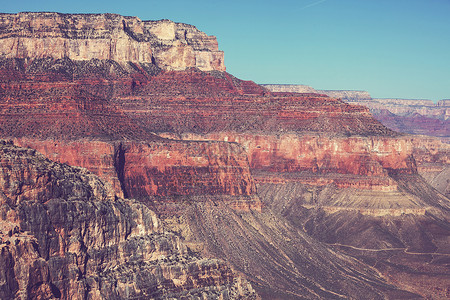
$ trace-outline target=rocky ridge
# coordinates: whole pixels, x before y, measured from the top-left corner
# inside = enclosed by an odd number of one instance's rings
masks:
[[[1,199],[0,256],[2,284],[0,288],[1,299],[88,299],[194,297],[211,297],[225,299],[234,299],[238,297],[254,298],[255,294],[249,283],[239,276],[223,261],[193,256],[177,235],[164,231],[155,213],[139,202],[117,198],[111,188],[85,169],[71,167],[51,162],[34,150],[15,147],[10,143],[0,142],[1,159],[0,182],[2,193]]]

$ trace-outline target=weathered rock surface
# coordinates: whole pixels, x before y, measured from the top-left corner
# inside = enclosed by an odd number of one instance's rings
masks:
[[[57,59],[68,58],[72,60],[89,60],[93,59],[112,60],[122,63],[132,62],[149,63],[155,63],[160,68],[172,70],[182,70],[192,67],[196,67],[202,70],[225,70],[223,52],[218,50],[218,44],[215,37],[209,36],[190,25],[172,22],[168,20],[154,21],[142,21],[136,17],[126,17],[114,14],[64,14],[48,12],[34,13],[0,14],[0,56],[8,58],[52,58]]]
[[[176,234],[164,232],[155,213],[139,202],[117,198],[111,188],[85,169],[71,167],[51,162],[34,150],[16,147],[11,144],[0,142],[0,180],[1,200],[0,255],[1,275],[0,295],[2,299],[83,299],[176,298],[180,297],[195,298],[211,297],[223,299],[256,298],[253,288],[221,260],[194,257]]]
[[[287,84],[262,84],[260,85],[268,89],[273,92],[280,92],[299,93],[312,93],[319,94],[319,92],[312,87],[307,85]]]
[[[438,138],[420,136],[412,138],[413,148],[413,155],[415,158],[418,168],[419,174],[432,186],[450,199],[450,181],[449,177],[450,167],[450,148],[449,144],[441,142]]]
[[[23,138],[14,140],[17,144],[35,149],[58,162],[87,168],[104,179],[111,184],[118,195],[145,201],[153,197],[163,197],[160,201],[173,201],[166,198],[171,196],[220,195],[228,196],[230,205],[239,209],[261,209],[261,204],[256,195],[255,183],[251,175],[246,154],[240,145],[221,142],[191,142],[170,140],[141,142],[137,141],[59,140],[46,140]]]
[[[351,246],[358,242],[379,246],[404,240],[402,246],[420,249],[426,241],[433,241],[426,255],[438,255],[448,247],[447,198],[431,188],[419,177],[412,139],[392,131],[373,118],[368,109],[320,94],[284,92],[273,92],[252,82],[240,80],[220,70],[222,61],[212,58],[198,59],[203,48],[209,49],[208,55],[216,53],[215,39],[207,37],[192,27],[167,21],[142,22],[137,19],[112,15],[101,15],[21,14],[1,16],[6,20],[23,18],[24,23],[8,21],[5,39],[23,39],[11,35],[15,28],[39,46],[39,40],[54,42],[68,34],[71,43],[91,42],[91,34],[98,35],[99,56],[82,58],[70,56],[49,57],[41,51],[20,53],[29,57],[15,56],[0,59],[0,136],[13,138],[19,145],[27,145],[58,161],[86,167],[104,178],[119,195],[137,198],[140,202],[116,199],[102,201],[114,208],[115,203],[125,203],[147,210],[141,203],[153,208],[163,219],[164,224],[181,235],[191,250],[205,257],[226,260],[205,261],[211,268],[195,267],[198,262],[174,233],[153,230],[151,234],[171,241],[160,247],[173,254],[164,254],[170,266],[183,257],[181,266],[153,269],[146,263],[123,263],[126,258],[136,255],[149,262],[153,247],[146,243],[129,246],[127,238],[138,237],[132,234],[117,238],[121,246],[108,251],[100,281],[78,283],[92,273],[89,264],[83,265],[84,260],[100,259],[101,254],[77,255],[78,277],[64,277],[65,286],[81,286],[88,294],[113,292],[118,299],[146,294],[156,297],[190,297],[194,291],[190,288],[200,285],[198,296],[207,297],[205,293],[214,284],[210,297],[236,298],[253,295],[250,287],[230,270],[227,263],[246,276],[260,295],[266,299],[339,298],[415,298],[419,297],[389,285],[371,267],[332,250],[305,234],[304,230],[326,242],[326,230],[337,230],[336,237]],[[116,224],[141,221],[118,221],[114,220],[135,220],[134,215],[148,215],[116,208],[111,217]],[[150,62],[133,49],[134,41],[152,46]],[[47,22],[71,21],[60,28],[28,23],[30,18]],[[421,153],[422,161],[444,159],[429,147]],[[113,51],[108,54],[100,52],[117,37],[121,55]],[[58,295],[52,285],[39,284],[39,294]],[[86,208],[79,216],[99,215],[103,206],[92,200],[95,205],[92,213]],[[99,27],[95,30],[73,25],[92,22]],[[15,287],[9,268],[4,277],[9,286]],[[355,233],[347,241],[341,237],[340,229]],[[423,235],[417,243],[403,229]],[[149,274],[161,274],[170,280],[156,281]],[[92,216],[87,223],[90,229],[99,227]],[[395,285],[419,292],[406,284],[411,278]],[[119,267],[109,268],[117,253]],[[379,232],[376,224],[385,220],[387,225]],[[292,214],[284,214],[284,203],[292,208]],[[354,229],[349,222],[355,215],[358,222]],[[10,264],[12,255],[5,253],[5,264]],[[50,241],[55,235],[51,230],[46,235]],[[62,293],[61,285],[48,280]],[[34,34],[25,28],[40,28]],[[311,195],[303,190],[305,186],[313,191]],[[54,202],[46,201],[44,211]],[[390,261],[380,260],[386,267]],[[294,187],[288,194],[285,187]],[[262,207],[260,194],[266,206]]]
[[[287,134],[272,135],[268,134],[223,132],[202,135],[188,134],[179,135],[182,139],[195,140],[225,140],[239,143],[246,149],[249,156],[249,162],[253,175],[258,182],[285,182],[294,181],[317,185],[325,185],[333,183],[339,187],[350,187],[373,190],[397,190],[397,185],[390,175],[395,174],[416,174],[417,170],[413,155],[413,144],[410,138],[400,137],[396,138],[388,137],[363,137],[359,136],[347,137],[307,134]]]
[[[300,176],[278,176],[282,180],[275,180],[276,176],[267,172],[262,174],[268,179],[262,181],[256,174],[258,193],[266,207],[270,207],[274,213],[287,219],[297,228],[302,228],[312,236],[331,245],[336,249],[373,265],[393,283],[428,298],[439,299],[449,297],[450,289],[446,288],[450,283],[447,275],[448,267],[445,263],[449,254],[450,221],[449,178],[449,169],[450,147],[436,138],[421,136],[399,136],[389,142],[385,138],[377,137],[370,147],[381,160],[398,162],[406,160],[389,156],[393,154],[408,153],[410,161],[410,172],[403,172],[407,169],[385,168],[391,183],[390,188],[362,188],[363,185],[351,185],[352,179],[341,175],[338,179],[326,180],[327,176],[320,176],[320,183],[305,180]],[[393,110],[404,117],[388,112],[392,119],[400,127],[402,118],[411,118],[412,122],[408,123],[409,129],[400,131],[409,132],[435,134],[446,131],[444,111],[437,112],[444,107],[444,101],[437,106],[430,101],[387,99],[372,99],[368,93],[355,91],[320,91],[334,97],[338,97],[353,104],[367,105],[378,119],[384,122],[377,114],[377,106]],[[341,145],[335,149],[346,149],[345,153],[361,152],[361,148],[352,143],[348,143],[349,150]],[[339,160],[349,168],[353,165],[346,159],[340,156]],[[417,114],[419,110],[429,117],[423,117]],[[311,152],[303,150],[293,152],[302,154]],[[380,140],[384,141],[382,148],[378,144]],[[338,184],[341,179],[347,186]],[[432,124],[442,124],[436,126],[431,131]],[[406,115],[415,111],[416,116]],[[333,143],[340,139],[333,137]],[[316,148],[313,153],[322,152]]]
[[[257,292],[265,299],[345,299],[352,298],[359,299],[363,298],[378,299],[402,297],[416,299],[418,295],[399,290],[385,283],[372,268],[364,265],[357,261],[328,249],[301,231],[291,226],[286,219],[272,214],[269,210],[265,210],[261,213],[253,211],[246,212],[233,210],[228,207],[222,202],[217,202],[213,197],[207,201],[196,201],[191,205],[177,206],[182,212],[181,216],[172,223],[187,225],[177,229],[176,225],[172,229],[180,232],[190,244],[202,245],[201,252],[214,257],[223,257],[249,278]]]
[[[144,126],[127,114],[111,100],[112,96],[133,94],[133,84],[140,85],[133,78],[149,81],[153,69],[144,69],[146,77],[132,68],[125,69],[110,62],[91,61],[92,64],[81,64],[68,60],[53,60],[43,59],[34,61],[33,66],[24,67],[25,60],[6,59],[0,72],[4,75],[0,88],[3,101],[1,105],[0,133],[2,137],[11,138],[18,144],[36,149],[50,158],[57,161],[87,168],[111,184],[118,195],[140,199],[152,196],[171,196],[209,194],[219,194],[231,196],[230,200],[236,207],[260,209],[260,203],[255,195],[254,181],[250,174],[247,156],[240,146],[226,142],[193,142],[165,140],[152,133],[152,128]],[[61,69],[76,74],[77,79],[66,75]],[[109,80],[101,79],[105,71],[110,73],[106,76]],[[117,66],[117,69],[110,69],[111,66]],[[48,70],[46,66],[56,67]]]
[[[124,96],[119,95],[114,100],[117,105],[123,108],[128,115],[140,119],[143,124],[157,132],[181,132],[206,133],[218,131],[253,132],[263,131],[267,133],[276,133],[293,131],[310,132],[325,132],[334,134],[387,135],[397,135],[383,126],[371,116],[368,110],[362,106],[349,105],[339,100],[316,94],[270,93],[265,89],[251,82],[241,81],[225,73],[211,72],[186,71],[160,73],[147,82],[143,82],[134,90],[134,95]],[[182,112],[178,111],[180,106],[184,108]]]
[[[258,185],[258,193],[266,206],[271,208],[274,213],[287,219],[295,228],[302,228],[310,235],[332,246],[337,250],[344,252],[373,266],[398,286],[432,299],[447,298],[449,289],[448,267],[446,263],[449,252],[449,242],[450,232],[448,224],[450,219],[450,201],[431,187],[418,175],[394,175],[398,187],[395,191],[372,191],[352,188],[340,189],[333,185],[322,186],[302,184],[298,182],[274,183],[262,183]]]

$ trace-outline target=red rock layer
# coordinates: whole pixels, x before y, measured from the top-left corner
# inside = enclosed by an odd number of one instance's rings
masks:
[[[126,69],[103,62],[82,66],[70,61],[52,61],[38,60],[31,62],[6,60],[1,70],[5,76],[2,83],[3,113],[2,136],[73,139],[84,137],[108,139],[158,140],[152,132],[195,133],[199,136],[182,138],[239,142],[248,152],[250,166],[255,171],[267,171],[281,173],[311,172],[310,181],[318,181],[317,175],[336,174],[355,175],[351,181],[331,179],[341,186],[353,186],[384,189],[395,186],[388,177],[389,172],[414,172],[414,166],[410,158],[411,151],[405,143],[389,136],[396,136],[372,117],[366,108],[346,104],[339,100],[316,94],[272,93],[251,82],[241,81],[226,73],[205,73],[197,70],[151,73],[141,65],[135,65],[136,69]],[[196,171],[188,169],[194,166],[194,161],[173,161],[162,159],[174,173],[179,175],[178,179],[165,173],[161,175],[164,164],[142,158],[149,167],[138,177],[129,176],[130,184],[124,179],[120,188],[131,190],[126,196],[149,195],[174,195],[199,194],[201,182],[210,182],[207,193],[251,195],[253,188],[248,178],[241,182],[240,175],[232,179],[233,170],[215,179],[202,179],[208,174],[223,174],[211,168],[207,169],[199,160]],[[111,175],[113,168],[111,156],[113,146],[109,145],[106,155],[108,163],[98,163],[106,158],[95,158],[97,166],[74,156],[60,160],[88,167],[100,175]],[[148,158],[151,151],[168,151],[153,145],[145,149],[140,146],[135,150]],[[55,67],[60,65],[65,70],[71,70],[73,76],[66,76],[60,70],[56,72],[45,71],[45,64]],[[94,154],[93,146],[67,152],[84,151]],[[370,180],[357,180],[357,176],[370,176]],[[118,180],[114,179],[110,183],[118,190]],[[46,150],[40,147],[44,153],[53,153],[54,149]],[[131,156],[135,148],[131,147],[126,154]],[[379,135],[385,136],[381,138],[363,137]],[[223,148],[216,148],[220,155],[229,156],[220,152]],[[137,153],[131,160],[139,161]],[[182,163],[184,169],[177,167],[176,163]],[[175,150],[173,157],[181,157]],[[234,183],[223,183],[227,178]],[[130,182],[146,183],[141,186]],[[101,72],[113,69],[102,76]],[[200,152],[205,150],[191,146]]]
[[[155,131],[190,132],[234,131],[239,132],[253,131],[276,132],[294,131],[309,132],[324,132],[336,134],[387,135],[395,134],[383,126],[371,116],[366,108],[359,106],[345,104],[342,101],[317,94],[304,94],[270,93],[261,87],[250,82],[243,82],[225,73],[208,73],[192,71],[183,72],[162,72],[148,81],[142,82],[135,86],[133,93],[128,95],[117,95],[113,99],[118,106],[122,107],[127,114],[141,120],[148,127]]]
[[[225,140],[239,143],[246,149],[249,155],[250,166],[257,180],[261,182],[274,181],[290,181],[294,180],[306,183],[323,185],[333,183],[340,187],[351,187],[371,189],[389,190],[396,189],[395,181],[388,176],[392,174],[416,174],[417,170],[413,157],[413,145],[411,140],[407,138],[375,137],[342,137],[308,134],[301,135],[291,134],[270,135],[248,134],[241,134],[233,132],[223,132],[203,135],[187,134],[181,136],[185,139]]]
[[[230,206],[246,210],[252,209],[261,210],[261,203],[255,195],[256,191],[255,184],[250,172],[246,154],[240,145],[221,142],[188,142],[167,140],[160,142],[153,141],[143,142],[132,141],[112,142],[93,140],[78,140],[74,141],[54,140],[42,140],[26,138],[15,139],[16,144],[36,149],[53,160],[71,165],[84,167],[103,178],[107,182],[111,184],[117,194],[129,198],[140,199],[144,201],[154,197],[163,197],[158,201],[168,201],[165,197],[205,195],[225,195],[230,197],[224,199],[230,202]]]

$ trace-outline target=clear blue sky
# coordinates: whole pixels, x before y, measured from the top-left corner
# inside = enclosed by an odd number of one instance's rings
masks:
[[[335,89],[368,90],[374,98],[419,98],[436,100],[450,98],[450,0],[299,0],[295,1],[281,0],[274,1],[262,0],[237,1],[199,0],[128,0],[78,1],[44,0],[0,0],[1,12],[38,11],[53,11],[69,13],[97,13],[108,12],[139,17],[144,20],[169,19],[194,25],[209,34],[217,36],[220,49],[225,51],[225,62],[228,72],[242,79],[252,80],[258,83],[275,83],[306,84],[318,89]]]

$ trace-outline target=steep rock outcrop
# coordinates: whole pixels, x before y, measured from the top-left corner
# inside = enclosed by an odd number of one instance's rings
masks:
[[[56,59],[68,58],[74,60],[88,60],[92,59],[111,60],[123,63],[131,62],[154,63],[160,68],[174,70],[182,70],[192,67],[196,67],[202,70],[225,70],[223,52],[218,50],[218,45],[215,37],[209,36],[190,25],[177,23],[168,20],[154,21],[142,21],[136,17],[126,17],[114,14],[65,14],[45,12],[34,13],[0,14],[0,55],[9,58],[44,58],[48,57]]]
[[[375,190],[397,190],[397,185],[390,175],[402,173],[407,174],[416,174],[417,170],[413,156],[413,145],[410,139],[406,138],[374,137],[343,137],[307,134],[281,134],[277,135],[241,134],[229,132],[202,135],[184,134],[178,137],[190,140],[225,140],[239,143],[247,150],[249,157],[249,162],[254,176],[258,182],[283,182],[296,181],[310,184],[323,185],[333,183],[340,187],[350,187]]]
[[[136,201],[118,199],[111,188],[85,169],[71,167],[51,162],[34,150],[15,147],[11,144],[2,142],[0,146],[0,183],[1,195],[0,259],[2,284],[0,288],[0,295],[5,299],[96,299],[127,298],[214,297],[228,299],[243,297],[255,298],[255,292],[244,279],[240,278],[222,261],[215,259],[204,259],[192,256],[178,236],[164,231],[154,212]]]
[[[118,195],[138,199],[145,202],[154,197],[162,197],[159,201],[174,201],[166,197],[181,196],[210,195],[225,195],[224,199],[229,201],[230,205],[238,209],[261,209],[261,204],[256,195],[255,184],[250,172],[246,154],[239,145],[221,142],[191,142],[167,140],[162,142],[152,141],[145,142],[131,141],[118,141],[114,142],[94,140],[44,140],[24,138],[14,140],[17,144],[35,149],[58,162],[84,167],[98,175],[111,184]]]

